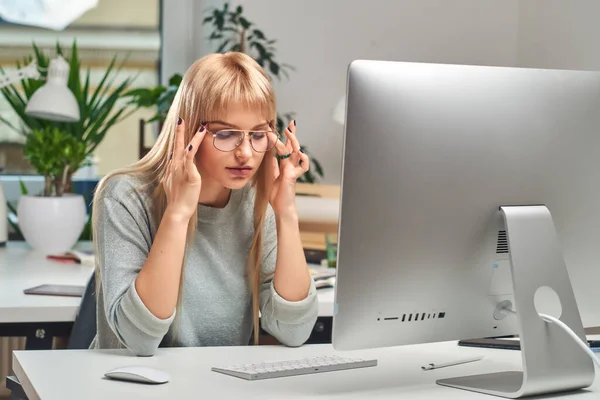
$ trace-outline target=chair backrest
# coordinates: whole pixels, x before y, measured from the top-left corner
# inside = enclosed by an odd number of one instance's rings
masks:
[[[81,301],[80,307],[71,332],[67,346],[68,349],[88,349],[90,346],[96,334],[96,294],[95,275],[93,272],[92,274]]]

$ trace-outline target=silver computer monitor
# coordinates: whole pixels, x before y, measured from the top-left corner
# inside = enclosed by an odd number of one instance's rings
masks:
[[[336,286],[332,342],[338,351],[516,334],[521,336],[524,371],[507,371],[490,378],[471,377],[438,383],[508,397],[586,387],[594,380],[592,362],[562,330],[541,319],[537,313],[555,314],[584,339],[583,327],[600,326],[600,77],[596,72],[358,60],[350,64],[348,72]],[[517,314],[501,312],[507,303]]]

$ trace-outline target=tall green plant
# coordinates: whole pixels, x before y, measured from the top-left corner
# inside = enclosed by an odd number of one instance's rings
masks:
[[[41,72],[41,79],[26,78],[0,89],[3,96],[9,105],[21,120],[16,126],[6,119],[0,116],[0,120],[16,131],[23,135],[26,139],[34,132],[48,132],[54,129],[67,134],[82,144],[85,150],[83,159],[73,158],[68,168],[64,192],[71,192],[71,175],[84,165],[86,159],[91,156],[113,126],[124,119],[138,108],[134,103],[119,100],[130,90],[134,77],[128,78],[117,84],[115,82],[116,77],[123,67],[123,61],[118,66],[116,56],[112,59],[100,81],[95,87],[90,80],[91,70],[82,71],[76,40],[74,41],[69,55],[65,52],[59,43],[56,44],[55,55],[61,55],[68,63],[70,68],[68,80],[68,86],[76,98],[80,111],[80,120],[72,123],[50,121],[34,118],[25,114],[26,105],[36,91],[45,83],[50,57],[42,51],[33,42],[33,55],[26,57],[23,63],[17,63],[17,68],[27,65],[34,59]]]

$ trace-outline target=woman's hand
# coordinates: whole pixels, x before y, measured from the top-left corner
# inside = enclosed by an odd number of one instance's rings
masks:
[[[163,184],[167,199],[167,213],[171,216],[187,223],[197,208],[201,187],[201,177],[194,161],[196,152],[206,133],[206,129],[203,125],[196,133],[188,144],[184,144],[185,128],[185,123],[180,117],[176,130],[174,150],[167,168],[167,173],[165,178]]]
[[[278,162],[274,158],[274,168],[275,174],[273,188],[270,198],[270,202],[275,214],[280,216],[290,212],[295,212],[295,183],[298,177],[304,174],[309,168],[309,160],[308,156],[300,151],[300,145],[296,137],[296,125],[295,120],[284,130],[287,138],[286,145],[278,140],[276,147],[278,155],[283,158]]]

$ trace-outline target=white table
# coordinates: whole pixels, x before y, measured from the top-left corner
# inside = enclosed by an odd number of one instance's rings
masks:
[[[69,284],[85,286],[93,272],[93,267],[79,264],[68,264],[46,259],[45,254],[34,251],[24,242],[9,242],[6,247],[0,248],[0,336],[27,336],[27,348],[49,348],[53,336],[67,334],[77,314],[81,298],[75,297],[28,295],[22,293],[24,289],[42,284]],[[81,243],[80,248],[86,248],[89,243]]]
[[[78,310],[82,298],[75,297],[27,295],[23,293],[24,289],[42,284],[69,284],[85,286],[94,270],[92,266],[63,263],[46,259],[45,254],[34,251],[24,242],[9,242],[7,246],[0,249],[0,336],[27,336],[27,349],[43,349],[50,348],[53,336],[66,336],[69,332]],[[334,289],[319,289],[319,316],[325,318],[333,317]],[[79,243],[78,248],[87,249],[92,245],[88,242]]]
[[[91,398],[146,399],[196,398],[203,399],[407,399],[444,399],[448,400],[491,399],[495,397],[435,385],[435,379],[498,371],[520,369],[520,352],[512,350],[496,350],[460,347],[454,342],[439,343],[379,349],[337,354],[373,358],[379,360],[376,367],[257,381],[248,381],[210,371],[212,366],[264,361],[285,360],[335,353],[330,345],[308,345],[297,348],[288,348],[280,346],[258,346],[207,348],[160,348],[154,357],[133,357],[125,350],[16,351],[13,359],[14,369],[29,399],[60,400]],[[132,364],[154,366],[170,373],[172,381],[163,385],[153,386],[103,379],[104,372],[113,368]],[[449,361],[482,354],[485,358],[478,362],[423,372],[420,366],[428,363]],[[555,398],[584,400],[600,398],[600,385],[597,378],[593,386],[585,391],[564,394]]]

